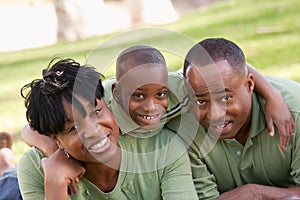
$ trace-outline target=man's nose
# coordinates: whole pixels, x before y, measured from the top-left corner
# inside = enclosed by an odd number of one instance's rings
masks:
[[[207,114],[209,122],[210,121],[216,121],[223,120],[226,114],[226,105],[220,105],[216,103],[212,103],[210,109]]]

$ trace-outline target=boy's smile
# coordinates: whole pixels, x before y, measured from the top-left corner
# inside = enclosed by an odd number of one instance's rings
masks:
[[[132,119],[140,126],[146,129],[152,129],[156,127],[159,123],[162,116],[166,111],[168,107],[167,87],[159,84],[150,83],[143,86],[134,91],[130,98],[129,103],[129,113]]]

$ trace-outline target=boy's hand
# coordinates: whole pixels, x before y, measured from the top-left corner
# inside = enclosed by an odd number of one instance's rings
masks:
[[[274,124],[275,124],[278,130],[278,132],[280,136],[280,145],[283,150],[286,150],[286,148],[292,136],[294,135],[295,131],[295,123],[293,118],[288,107],[279,94],[279,98],[273,98],[277,100],[275,101],[266,101],[265,114],[265,118],[268,130],[271,137],[273,137],[275,133],[274,128]]]

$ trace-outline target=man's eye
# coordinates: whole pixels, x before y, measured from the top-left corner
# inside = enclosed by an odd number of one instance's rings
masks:
[[[225,103],[231,100],[233,98],[230,96],[226,96],[228,95],[224,96],[221,98],[221,101]]]
[[[201,100],[196,100],[196,103],[199,105],[204,105],[205,103],[205,101]]]
[[[101,111],[101,109],[96,109],[94,112],[96,115],[100,113]]]

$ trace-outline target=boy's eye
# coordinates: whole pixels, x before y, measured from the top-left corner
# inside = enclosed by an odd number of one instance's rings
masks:
[[[160,98],[161,98],[167,95],[167,92],[160,92],[156,95]]]
[[[133,95],[132,93],[133,98],[138,100],[143,99],[144,95],[143,97],[143,94],[138,93],[134,93]]]

